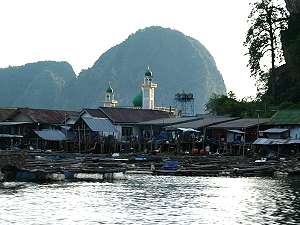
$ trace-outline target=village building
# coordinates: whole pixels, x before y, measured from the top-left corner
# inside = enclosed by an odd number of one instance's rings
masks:
[[[74,146],[73,151],[81,153],[107,153],[116,151],[116,139],[118,135],[118,132],[115,127],[110,120],[103,115],[98,109],[85,109],[81,112],[80,116],[75,123],[72,130],[76,135],[76,146]]]
[[[272,128],[265,130],[260,133],[262,133],[261,137],[256,140],[253,144],[255,147],[255,152],[259,155],[272,158],[273,157],[284,157],[295,154],[300,152],[300,110],[282,110],[275,113],[271,118],[268,124]]]
[[[150,110],[131,108],[116,108],[104,107],[100,107],[97,109],[84,109],[81,114],[81,117],[89,117],[104,118],[108,118],[116,128],[118,137],[120,139],[126,139],[135,136],[135,137],[139,135],[139,128],[138,123],[150,120],[166,118],[170,118],[170,114],[168,112],[157,110]]]
[[[211,133],[211,138],[217,143],[219,143],[219,147],[218,152],[222,153],[226,153],[236,155],[245,155],[247,151],[251,149],[252,144],[259,136],[260,130],[264,130],[268,127],[267,123],[270,119],[260,118],[261,119],[255,118],[244,118],[222,123],[220,123],[208,127]]]
[[[269,124],[273,127],[280,128],[284,128],[289,130],[289,138],[294,139],[300,139],[300,110],[281,110],[277,112],[271,117]]]
[[[167,151],[171,152],[176,150],[179,153],[186,152],[190,152],[194,151],[194,153],[199,152],[200,150],[205,148],[206,144],[211,145],[208,142],[206,128],[211,125],[223,122],[234,120],[239,118],[225,117],[217,117],[206,114],[190,117],[177,117],[165,119],[161,119],[143,122],[139,123],[140,127],[143,133],[145,138],[153,139],[154,145],[155,146],[150,149],[157,148],[158,143],[161,152]]]
[[[2,145],[8,145],[5,143],[10,142],[9,148],[16,146],[20,148],[28,148],[30,147],[36,149],[53,149],[57,150],[62,149],[67,147],[65,145],[68,140],[72,139],[72,134],[65,131],[64,122],[67,116],[78,116],[80,113],[72,111],[40,109],[22,108],[18,108],[6,118],[5,121],[0,122],[0,126],[1,134],[4,137],[2,141]]]

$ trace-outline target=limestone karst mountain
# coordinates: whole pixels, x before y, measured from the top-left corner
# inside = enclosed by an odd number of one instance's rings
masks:
[[[175,30],[159,27],[147,27],[129,36],[124,42],[111,48],[100,57],[91,68],[84,70],[76,77],[70,65],[64,62],[38,62],[19,67],[12,67],[0,70],[0,106],[19,106],[72,109],[79,109],[83,107],[96,107],[103,104],[105,91],[110,82],[115,91],[115,95],[121,106],[131,106],[133,98],[140,92],[140,86],[143,80],[144,73],[148,65],[152,68],[154,82],[158,84],[156,91],[156,106],[167,106],[174,105],[174,96],[179,91],[192,92],[195,97],[195,110],[200,113],[211,94],[225,94],[226,90],[222,77],[216,66],[215,61],[206,48],[198,41]]]

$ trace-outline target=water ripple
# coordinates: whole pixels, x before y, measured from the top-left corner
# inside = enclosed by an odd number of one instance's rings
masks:
[[[177,224],[183,225],[188,224],[232,224],[297,224],[300,220],[300,201],[299,197],[300,189],[300,180],[296,179],[282,180],[255,178],[214,178],[190,177],[130,176],[129,180],[109,183],[96,183],[80,182],[39,185],[26,183],[5,183],[0,185],[0,224],[38,224],[42,225],[59,224],[82,224],[86,225],[99,224],[154,224],[172,225]]]

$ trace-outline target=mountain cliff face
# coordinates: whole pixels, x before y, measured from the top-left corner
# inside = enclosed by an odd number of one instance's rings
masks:
[[[24,106],[40,108],[60,108],[65,100],[62,96],[65,88],[76,76],[70,64],[63,62],[44,61],[44,62],[29,63],[23,66],[13,67],[9,67],[4,69],[0,69],[0,106]]]
[[[139,93],[146,68],[150,65],[154,78],[154,82],[158,84],[156,91],[156,106],[167,106],[174,105],[174,97],[177,92],[192,92],[195,97],[195,112],[200,112],[211,94],[226,94],[226,89],[222,77],[216,66],[214,59],[207,50],[200,42],[177,31],[160,27],[149,27],[129,36],[127,40],[105,52],[95,63],[91,68],[82,71],[77,78],[71,66],[65,62],[38,62],[19,67],[11,67],[0,70],[0,106],[22,106],[48,108],[79,109],[83,107],[96,107],[103,104],[105,91],[110,81],[115,91],[115,95],[121,106],[131,106],[133,98]]]
[[[97,106],[103,101],[105,89],[110,81],[115,91],[116,97],[120,104],[125,106],[132,105],[132,100],[139,92],[147,66],[149,65],[152,70],[154,78],[154,82],[158,84],[155,97],[157,106],[167,106],[174,105],[174,97],[176,93],[181,91],[192,92],[195,97],[195,110],[200,112],[212,93],[225,94],[226,90],[222,77],[216,66],[213,58],[203,45],[196,40],[174,30],[158,27],[150,27],[139,31],[134,34],[129,36],[127,40],[104,53],[96,62],[93,67],[81,72],[78,79],[71,89],[73,89],[69,94],[76,95],[76,107],[85,106]],[[83,94],[81,90],[85,90]]]

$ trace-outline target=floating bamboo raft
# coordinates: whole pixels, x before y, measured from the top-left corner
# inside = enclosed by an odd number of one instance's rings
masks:
[[[71,181],[100,181],[107,180],[126,179],[126,167],[119,163],[104,163],[109,161],[105,161],[97,156],[79,155],[72,155],[48,154],[29,154],[22,164],[22,167],[18,167],[13,164],[8,166],[6,164],[2,169],[0,175],[0,180],[9,181],[41,182],[58,181],[62,181],[66,180]]]

